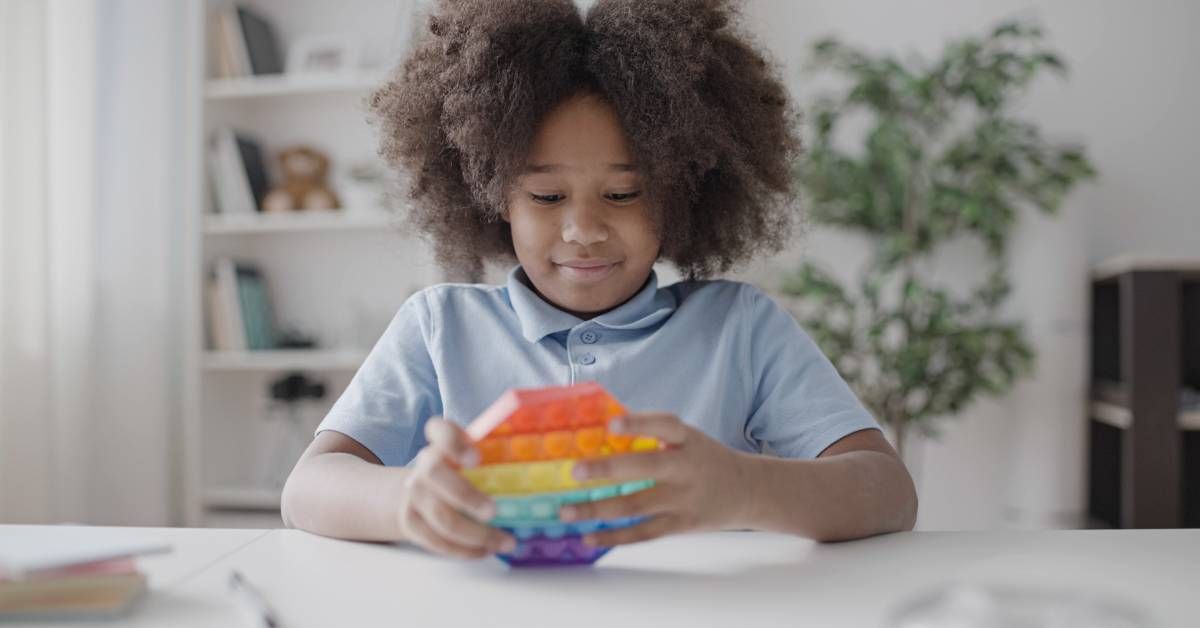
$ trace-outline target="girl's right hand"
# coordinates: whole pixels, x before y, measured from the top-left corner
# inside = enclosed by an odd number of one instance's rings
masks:
[[[515,539],[505,531],[485,525],[495,514],[495,501],[472,486],[457,470],[461,467],[473,467],[479,463],[479,454],[464,431],[457,424],[435,416],[426,423],[425,432],[428,445],[417,454],[407,476],[398,515],[400,528],[405,539],[433,552],[463,558],[481,558],[491,553],[510,552],[515,548]]]

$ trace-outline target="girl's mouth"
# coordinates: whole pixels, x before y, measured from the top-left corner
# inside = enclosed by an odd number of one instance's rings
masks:
[[[609,276],[615,269],[619,263],[602,260],[575,260],[564,263],[556,263],[556,267],[569,279],[582,282],[593,282],[601,280]]]

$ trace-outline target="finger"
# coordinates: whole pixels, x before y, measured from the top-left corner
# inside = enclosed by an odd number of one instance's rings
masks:
[[[640,542],[660,537],[674,532],[681,531],[682,527],[678,518],[671,515],[659,515],[639,524],[625,528],[613,530],[606,530],[585,535],[583,539],[585,544],[600,547],[609,547]]]
[[[426,422],[424,432],[429,445],[458,464],[464,467],[474,467],[480,463],[480,455],[469,436],[457,424],[440,417],[433,417]]]
[[[485,522],[495,516],[496,508],[494,499],[480,491],[455,470],[439,458],[431,464],[426,472],[426,481],[430,490],[443,500],[459,510],[468,514],[480,521]]]
[[[408,540],[432,552],[460,558],[481,558],[491,553],[485,548],[464,546],[453,542],[436,533],[418,512],[413,511],[409,515],[407,530],[409,536]]]
[[[630,414],[610,421],[609,430],[618,433],[637,435],[652,436],[669,445],[683,445],[691,429],[674,414],[659,412],[628,413]]]
[[[565,505],[560,508],[559,513],[560,520],[568,522],[575,521],[605,520],[657,514],[666,510],[669,506],[662,490],[657,487],[653,487],[629,495],[596,501]]]
[[[573,477],[579,481],[594,479],[606,479],[616,481],[623,481],[645,479],[667,479],[675,476],[680,458],[678,451],[663,450],[654,452],[626,454],[602,458],[582,460],[575,463],[572,470]]]
[[[479,549],[489,552],[510,551],[515,547],[515,540],[505,532],[468,518],[432,493],[425,491],[418,496],[417,509],[422,518],[436,534],[460,546]]]

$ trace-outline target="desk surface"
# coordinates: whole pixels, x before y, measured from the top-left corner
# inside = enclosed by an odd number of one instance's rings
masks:
[[[336,541],[293,530],[260,531],[147,528],[136,531],[175,545],[173,554],[141,558],[141,566],[150,576],[153,591],[124,626],[240,626],[243,619],[226,589],[229,572],[236,568],[263,591],[287,628],[362,624],[530,626],[570,623],[575,626],[726,625],[748,620],[769,625],[885,626],[892,611],[913,596],[950,583],[980,583],[1084,590],[1133,603],[1148,613],[1155,627],[1200,626],[1200,530],[919,532],[896,534],[840,544],[821,544],[782,535],[736,532],[684,535],[616,549],[592,568],[510,570],[498,561],[463,562],[431,556],[409,547]]]

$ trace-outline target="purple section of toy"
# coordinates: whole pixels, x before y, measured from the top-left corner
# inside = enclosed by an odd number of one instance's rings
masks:
[[[555,539],[542,537],[518,543],[517,549],[511,554],[497,554],[499,558],[511,566],[516,567],[581,565],[590,565],[608,552],[610,548],[590,546],[582,542],[581,537],[574,536]]]
[[[611,548],[591,546],[582,542],[582,533],[629,527],[645,521],[648,517],[630,517],[606,521],[579,522],[573,524],[555,523],[506,529],[517,537],[517,547],[511,554],[497,554],[498,558],[514,567],[565,565],[582,565],[593,564]]]

